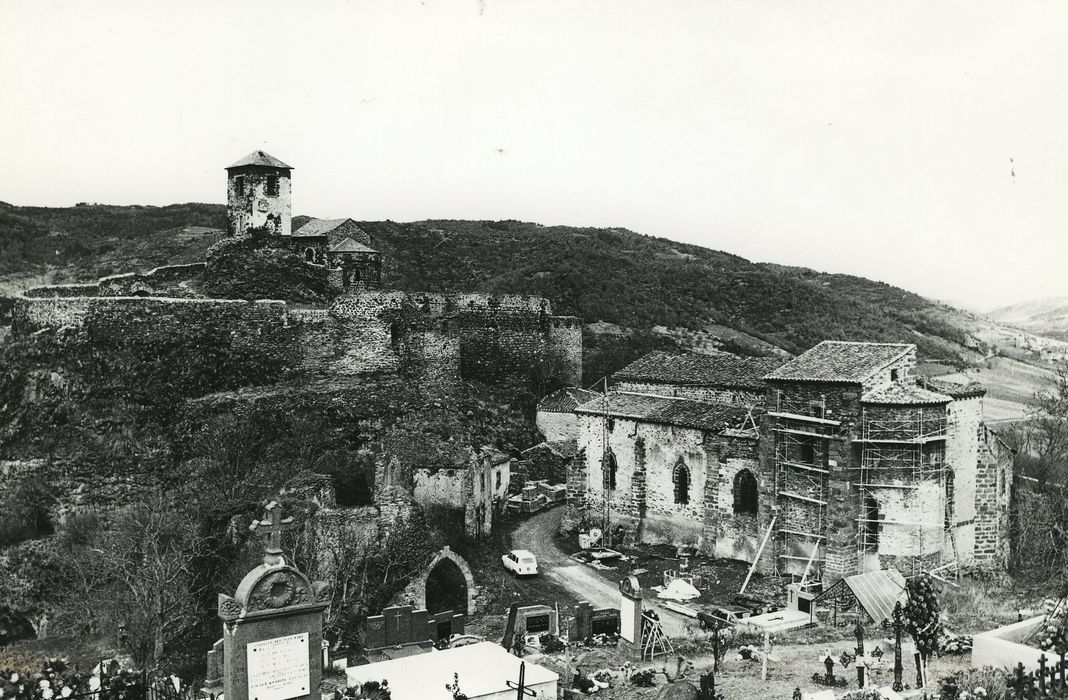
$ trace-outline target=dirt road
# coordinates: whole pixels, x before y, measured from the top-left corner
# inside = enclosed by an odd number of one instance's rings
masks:
[[[576,598],[590,602],[595,607],[620,607],[620,595],[617,581],[588,566],[574,561],[558,547],[554,536],[564,515],[564,507],[559,507],[536,515],[521,523],[511,534],[512,547],[516,549],[527,549],[537,557],[540,574],[572,593]],[[664,632],[671,637],[685,636],[687,626],[698,624],[694,620],[656,606]],[[653,607],[647,603],[646,608]]]

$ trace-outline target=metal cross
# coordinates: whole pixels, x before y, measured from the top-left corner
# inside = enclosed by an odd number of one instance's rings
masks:
[[[249,529],[269,536],[266,552],[272,555],[281,555],[281,537],[283,532],[296,527],[293,517],[282,517],[282,507],[277,501],[271,501],[265,506],[264,519],[253,521]]]
[[[521,662],[519,673],[519,679],[518,683],[511,681],[506,681],[507,687],[517,690],[517,700],[522,700],[524,696],[531,697],[536,697],[537,693],[534,691],[525,687],[525,662]]]

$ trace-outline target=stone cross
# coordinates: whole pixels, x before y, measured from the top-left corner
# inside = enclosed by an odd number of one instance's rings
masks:
[[[271,556],[278,556],[282,554],[281,545],[281,537],[283,532],[296,527],[293,517],[282,517],[282,507],[277,501],[271,501],[266,505],[263,519],[251,522],[250,530],[269,535],[266,553]]]
[[[388,611],[390,619],[393,623],[392,627],[392,631],[399,632],[400,628],[400,621],[403,616],[404,612],[400,610]],[[389,628],[387,624],[387,633]]]

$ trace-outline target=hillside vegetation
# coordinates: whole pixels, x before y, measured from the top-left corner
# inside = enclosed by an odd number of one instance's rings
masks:
[[[614,338],[594,339],[590,349],[614,356],[598,362],[608,371],[638,351],[674,342],[662,332],[669,328],[675,336],[719,326],[728,328],[796,354],[824,339],[848,339],[886,342],[916,342],[923,357],[959,362],[967,333],[944,308],[905,290],[853,276],[824,274],[808,269],[753,263],[735,255],[618,229],[548,227],[515,221],[431,221],[403,224],[386,221],[362,223],[385,255],[384,284],[406,290],[530,293],[549,297],[557,313],[577,315],[588,323],[603,322],[621,327],[625,333]],[[0,215],[0,274],[53,272],[58,281],[90,280],[102,275],[200,259],[220,234],[193,230],[188,227],[224,227],[225,211],[223,205],[189,204],[159,207],[88,205],[55,209],[1,205]],[[758,342],[726,349],[765,353]],[[295,227],[307,218],[296,217]]]
[[[1038,334],[1061,340],[1068,341],[1068,297],[1054,297],[1019,303],[988,312],[988,317],[998,322]]]

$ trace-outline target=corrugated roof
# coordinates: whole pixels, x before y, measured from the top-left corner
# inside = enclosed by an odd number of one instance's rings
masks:
[[[895,604],[900,601],[904,607],[907,600],[905,579],[897,569],[887,569],[850,576],[840,580],[817,596],[814,603],[826,599],[833,599],[846,594],[854,598],[874,622],[878,623],[891,618]]]
[[[764,387],[763,377],[783,364],[783,360],[774,358],[747,357],[726,353],[705,354],[697,353],[676,354],[660,351],[653,351],[615,373],[614,379],[620,381],[633,381],[685,385],[709,385],[733,388],[760,389]]]
[[[577,387],[564,387],[545,396],[538,402],[537,411],[542,412],[567,413],[573,412],[577,407],[594,399],[598,393]]]
[[[895,382],[868,392],[863,395],[861,399],[863,403],[890,405],[937,405],[949,403],[954,399],[950,396],[925,389],[913,383]]]
[[[233,164],[227,167],[227,170],[240,167],[251,166],[264,166],[285,169],[292,169],[292,167],[286,164],[261,150],[256,150]]]
[[[673,425],[717,432],[729,428],[742,428],[749,412],[744,408],[713,404],[680,398],[622,392],[615,392],[600,396],[574,410],[580,414],[604,415],[637,420],[643,422]]]
[[[872,374],[915,350],[915,344],[890,344],[836,341],[824,341],[769,374],[764,379],[772,380],[825,382],[832,383],[860,383]]]
[[[895,569],[887,569],[848,577],[843,579],[857,600],[876,624],[891,618],[895,604],[900,601],[904,607],[907,600],[905,578]]]

